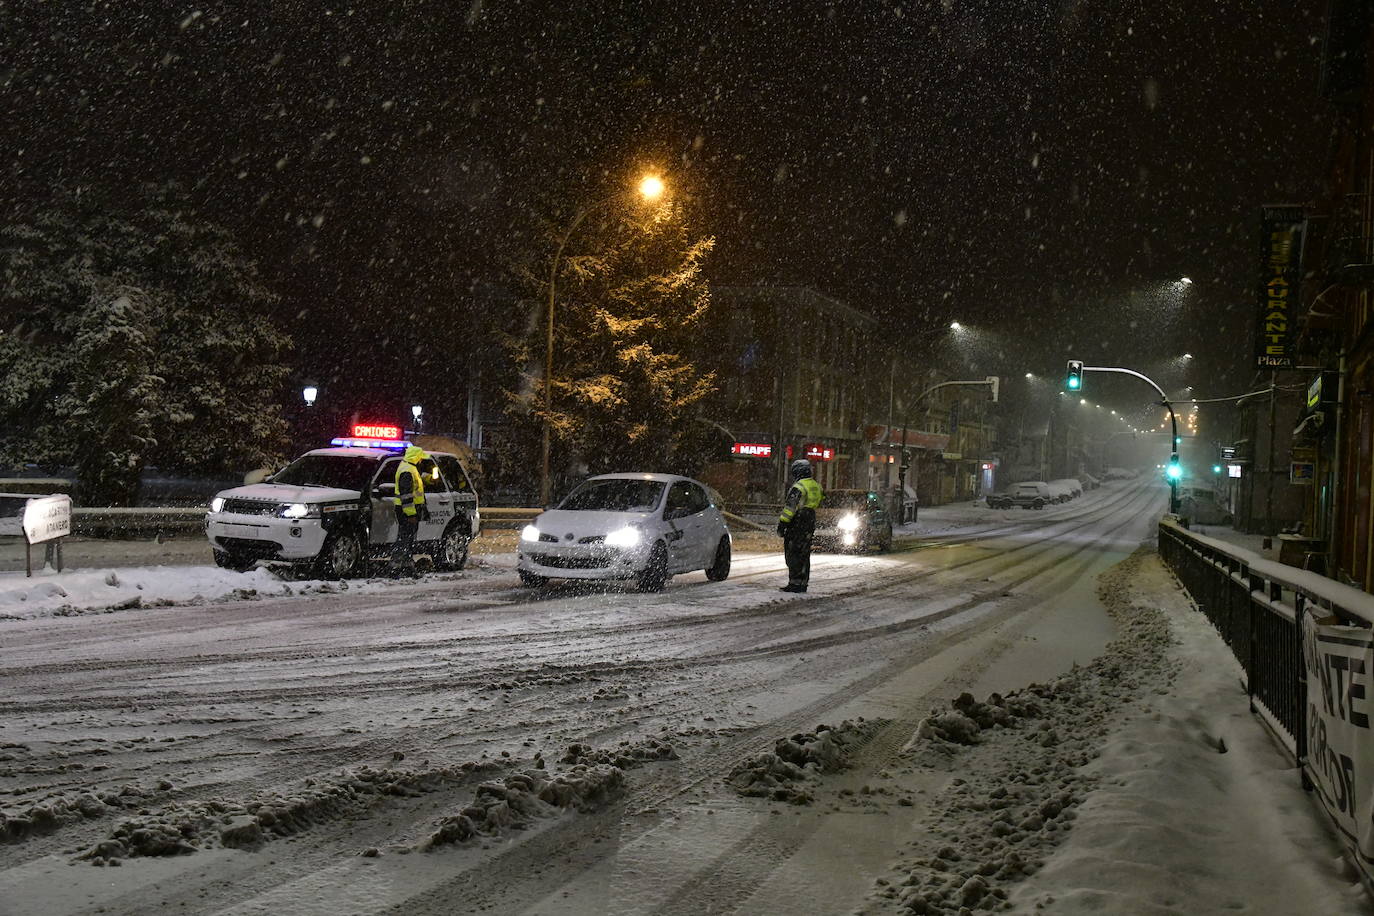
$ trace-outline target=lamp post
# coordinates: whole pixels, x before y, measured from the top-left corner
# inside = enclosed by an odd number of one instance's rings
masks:
[[[646,201],[655,200],[663,194],[665,187],[662,179],[655,175],[646,175],[636,189],[619,191],[593,202],[578,212],[561,238],[550,268],[546,308],[547,325],[546,342],[546,357],[544,367],[544,415],[542,432],[540,496],[541,506],[547,506],[551,500],[550,461],[552,387],[552,368],[553,364],[556,290],[558,268],[564,249],[577,228],[590,213],[604,205],[636,192]]]
[[[302,390],[302,395],[304,403],[307,408],[313,407],[318,395],[318,389],[316,385],[312,383],[306,383]]]
[[[415,428],[417,433],[423,432],[423,407],[419,404],[414,404],[410,406]]]

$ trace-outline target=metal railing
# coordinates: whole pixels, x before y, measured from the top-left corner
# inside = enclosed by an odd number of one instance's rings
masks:
[[[1259,711],[1290,748],[1301,766],[1307,762],[1307,685],[1301,643],[1303,615],[1314,606],[1321,609],[1321,616],[1336,616],[1346,625],[1371,627],[1374,618],[1358,608],[1369,605],[1370,595],[1324,577],[1267,560],[1242,548],[1190,532],[1168,516],[1158,526],[1159,553],[1201,611],[1208,617],[1242,666],[1252,711]]]

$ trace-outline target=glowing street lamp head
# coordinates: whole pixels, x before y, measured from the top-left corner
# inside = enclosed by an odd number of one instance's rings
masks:
[[[1183,354],[1182,358],[1186,360],[1191,360],[1194,356],[1190,353],[1186,353],[1184,354]]]
[[[957,321],[951,321],[950,328],[955,331],[958,331],[962,329],[962,325]]]
[[[650,201],[655,200],[662,195],[665,189],[664,183],[660,177],[656,175],[651,174],[644,177],[641,181],[639,187],[639,192],[643,198]]]
[[[1184,276],[1180,278],[1179,283],[1184,286],[1191,285],[1193,281],[1188,276]]]
[[[1025,378],[1030,379],[1034,378],[1034,374],[1030,372],[1026,372],[1028,373],[1025,373]]]

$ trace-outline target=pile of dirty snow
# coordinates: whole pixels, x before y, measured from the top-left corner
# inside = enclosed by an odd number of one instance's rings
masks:
[[[619,795],[625,786],[625,772],[617,767],[600,764],[591,766],[578,765],[565,772],[552,775],[538,770],[527,770],[509,775],[498,781],[485,782],[478,787],[474,800],[457,814],[444,817],[437,825],[436,829],[418,848],[425,850],[448,844],[460,843],[482,836],[495,836],[508,829],[522,829],[538,818],[556,817],[567,809],[592,810]],[[368,849],[364,854],[376,856],[378,850]]]
[[[778,739],[772,751],[753,756],[736,767],[725,780],[738,793],[745,796],[766,798],[800,805],[809,804],[815,799],[811,788],[818,782],[821,774],[837,772],[848,767],[849,751],[869,741],[876,732],[888,724],[888,720],[859,718],[855,721],[845,720],[837,728],[819,724],[813,731]]]
[[[361,766],[323,779],[309,779],[301,789],[289,793],[269,792],[248,801],[210,800],[171,803],[157,808],[142,808],[137,816],[121,820],[107,837],[78,856],[96,865],[119,865],[123,859],[144,856],[170,856],[190,854],[207,848],[257,849],[273,839],[296,835],[316,825],[363,812],[390,797],[413,797],[499,769],[500,765],[491,761],[416,771]],[[101,811],[81,811],[88,816],[98,816]],[[107,796],[98,800],[113,805]]]

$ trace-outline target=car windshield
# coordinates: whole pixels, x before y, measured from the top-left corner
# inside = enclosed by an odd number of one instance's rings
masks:
[[[870,493],[866,491],[831,491],[825,495],[823,505],[832,508],[860,509],[868,507],[870,500]]]
[[[304,455],[270,479],[272,483],[299,486],[312,486],[364,491],[368,488],[372,476],[378,465],[376,460],[364,457],[337,455]]]
[[[659,504],[665,486],[661,481],[622,479],[587,480],[565,498],[558,508],[567,510],[645,512],[654,510]]]

